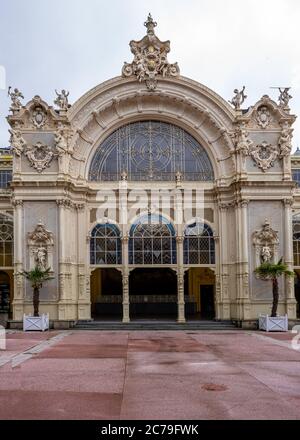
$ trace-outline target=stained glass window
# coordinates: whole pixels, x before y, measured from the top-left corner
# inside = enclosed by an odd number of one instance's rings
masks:
[[[90,166],[89,177],[91,181],[110,181],[120,180],[122,174],[126,173],[128,180],[139,181],[152,180],[161,181],[175,180],[176,173],[180,173],[182,180],[197,181],[212,181],[214,177],[212,165],[205,149],[189,134],[179,127],[168,123],[156,121],[140,121],[121,127],[108,136],[97,149]]]
[[[113,224],[99,224],[94,227],[91,234],[90,247],[90,264],[121,264],[122,260],[121,244],[120,233],[119,229]]]
[[[131,228],[130,232],[129,247],[129,264],[176,264],[176,246],[175,231],[173,227],[166,219],[161,216],[151,215],[147,215],[139,218]]]
[[[215,264],[215,246],[212,229],[206,224],[202,223],[194,223],[187,226],[185,230],[184,239],[184,264]]]

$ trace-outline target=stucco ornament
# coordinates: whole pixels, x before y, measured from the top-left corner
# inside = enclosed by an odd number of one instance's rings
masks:
[[[70,106],[69,102],[68,101],[69,91],[67,91],[63,89],[61,92],[62,93],[58,93],[56,89],[55,92],[57,96],[55,100],[54,99],[54,104],[56,104],[60,110],[67,110]]]
[[[245,87],[244,85],[241,91],[237,90],[239,89],[234,89],[234,94],[235,94],[231,101],[229,101],[234,107],[237,110],[239,110],[241,106],[247,97],[244,92],[245,91]]]
[[[11,148],[13,152],[16,156],[20,157],[24,150],[26,146],[26,142],[22,136],[21,132],[18,130],[16,130],[10,129],[9,132],[11,136],[10,137],[10,142]]]
[[[30,259],[30,267],[38,267],[43,270],[49,267],[52,268],[53,262],[53,248],[54,244],[53,233],[47,230],[46,229],[44,224],[40,220],[34,230],[27,235],[29,249]]]
[[[278,145],[280,150],[280,156],[282,157],[290,155],[292,148],[292,130],[287,122],[285,122],[282,127],[282,130],[278,141]]]
[[[122,71],[122,76],[127,77],[136,76],[139,82],[145,81],[148,90],[155,90],[157,86],[157,80],[159,76],[166,77],[174,77],[179,76],[180,72],[178,63],[170,64],[167,59],[167,55],[170,51],[170,41],[162,42],[159,40],[155,34],[154,29],[157,25],[153,20],[150,13],[147,20],[144,24],[147,29],[147,34],[141,41],[131,41],[130,44],[131,51],[134,55],[134,59],[132,63],[125,62]]]
[[[37,144],[28,147],[25,153],[29,161],[31,166],[33,167],[40,173],[46,168],[50,166],[51,162],[54,157],[54,153],[52,149],[48,146],[40,142],[35,143]]]
[[[257,123],[260,127],[264,129],[267,128],[272,121],[272,119],[270,111],[267,106],[260,106],[257,110],[256,115],[256,119]]]
[[[21,109],[22,105],[20,99],[24,99],[24,97],[22,93],[16,88],[13,91],[11,87],[9,87],[8,90],[8,96],[10,96],[12,102],[10,107],[9,110],[13,112],[13,113]]]
[[[250,154],[258,168],[260,168],[264,173],[268,169],[274,166],[274,162],[275,162],[279,155],[279,152],[277,147],[270,144],[265,141],[261,142],[263,143],[257,145],[254,147],[252,147]]]
[[[264,262],[268,262],[275,261],[277,258],[279,240],[278,235],[278,231],[273,230],[270,225],[269,219],[266,219],[260,230],[256,230],[253,234],[253,244],[255,248],[256,252],[256,266]]]

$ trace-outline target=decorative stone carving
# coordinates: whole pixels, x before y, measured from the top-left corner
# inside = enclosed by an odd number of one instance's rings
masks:
[[[32,113],[32,122],[35,127],[39,129],[43,127],[46,123],[47,119],[47,116],[44,110],[41,106],[36,106],[38,107],[35,107]]]
[[[247,131],[245,123],[241,123],[241,124],[238,128],[235,134],[236,144],[236,151],[241,153],[245,155],[249,155],[251,151],[252,145],[253,147],[253,142],[249,137],[249,132]]]
[[[157,86],[157,79],[159,76],[166,77],[175,77],[180,75],[178,63],[170,64],[167,59],[167,55],[170,50],[170,41],[161,42],[154,33],[154,28],[158,25],[153,20],[150,13],[147,20],[144,24],[147,29],[147,34],[141,41],[131,41],[130,44],[131,52],[135,55],[132,64],[125,62],[122,71],[122,76],[127,77],[136,76],[139,82],[145,81],[148,90],[155,90]]]
[[[12,102],[10,107],[9,110],[13,112],[13,113],[21,109],[22,105],[20,99],[24,99],[24,97],[22,93],[16,88],[12,91],[11,85],[8,89],[8,96],[10,96]]]
[[[55,156],[53,150],[48,146],[39,142],[38,141],[35,145],[28,147],[25,153],[29,161],[31,166],[34,167],[40,174],[45,168],[49,167],[54,156]]]
[[[263,246],[261,252],[261,256],[262,262],[270,262],[272,255],[272,254],[271,250],[269,246]]]
[[[264,141],[260,144],[256,145],[256,146],[251,148],[251,150],[250,154],[254,161],[257,166],[264,172],[268,169],[273,166],[275,161],[278,157],[279,156],[279,152],[276,146],[273,146],[265,141]]]
[[[245,91],[245,87],[244,85],[241,91],[237,90],[239,89],[234,89],[234,93],[235,95],[230,102],[233,106],[234,106],[235,110],[239,110],[241,106],[247,97],[244,92]]]
[[[55,100],[54,99],[54,104],[56,104],[60,110],[67,110],[70,106],[68,100],[69,92],[63,89],[61,92],[62,93],[58,93],[56,89],[55,92],[57,96]]]
[[[20,131],[18,130],[9,129],[10,137],[10,142],[11,148],[13,152],[16,156],[20,157],[24,150],[26,146],[26,142],[22,136]]]
[[[258,266],[263,262],[267,262],[276,261],[278,257],[277,255],[278,251],[279,238],[278,237],[278,231],[273,230],[270,226],[270,223],[268,219],[266,219],[263,225],[261,230],[256,230],[253,234],[253,244],[255,248],[256,260],[256,266]]]
[[[34,253],[36,266],[43,270],[44,270],[48,267],[46,267],[47,257],[47,251],[46,247],[42,246],[41,246],[36,249],[34,249]]]
[[[278,141],[278,145],[280,150],[280,157],[289,156],[291,152],[292,148],[292,142],[291,144],[292,138],[292,130],[287,122],[286,122],[282,125],[282,129],[281,134]]]
[[[47,230],[44,225],[40,220],[33,232],[28,233],[28,241],[30,260],[30,267],[32,268],[37,266],[42,269],[51,268],[53,267],[53,245],[54,247],[53,233]]]
[[[279,102],[279,106],[283,108],[285,110],[289,110],[289,102],[292,97],[289,93],[290,87],[285,87],[287,88],[278,88],[280,93],[278,100]]]
[[[268,107],[263,105],[258,108],[256,112],[256,121],[259,126],[264,129],[269,126],[269,125],[272,121],[272,119],[270,111]]]

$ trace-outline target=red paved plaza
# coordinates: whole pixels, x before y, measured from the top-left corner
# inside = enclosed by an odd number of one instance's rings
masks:
[[[241,331],[143,331],[84,331],[34,333],[12,332],[7,334],[7,351],[0,351],[0,419],[300,419],[300,352],[291,348],[292,333],[275,334]]]

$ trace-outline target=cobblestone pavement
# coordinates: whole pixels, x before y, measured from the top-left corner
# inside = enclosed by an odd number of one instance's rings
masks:
[[[279,334],[232,330],[234,331],[53,331],[43,333],[7,332],[7,349],[0,351],[0,419],[300,419],[300,351],[292,348],[291,340],[295,335],[291,333]]]

